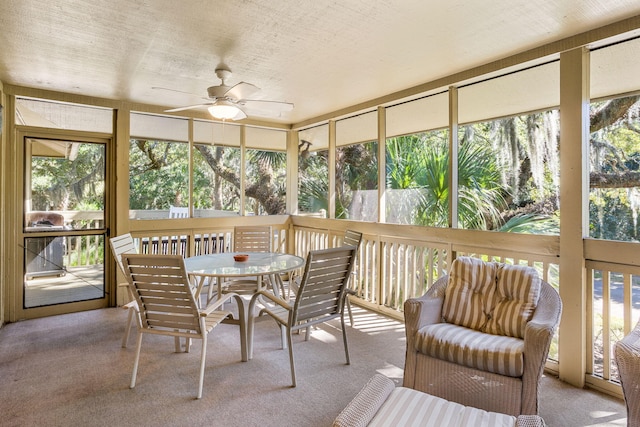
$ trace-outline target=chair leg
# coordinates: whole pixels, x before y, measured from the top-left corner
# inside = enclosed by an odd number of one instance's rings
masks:
[[[349,355],[347,338],[344,317],[344,312],[341,318],[341,322],[343,338],[345,352],[346,360],[346,364],[350,366],[350,359]]]
[[[130,386],[130,388],[134,388],[136,383],[137,370],[138,368],[142,342],[142,333],[138,331],[135,357],[134,364],[133,368],[131,381]]]
[[[296,381],[295,366],[292,341],[292,332],[290,328],[288,326],[287,331],[287,338],[289,350],[290,365],[292,380],[292,387],[296,387]]]
[[[287,349],[287,345],[286,336],[287,330],[285,326],[283,325],[279,325],[281,330],[281,343],[282,349]]]
[[[353,317],[352,310],[349,297],[347,294],[345,297],[347,309],[351,327],[354,327],[354,322]]]
[[[128,307],[128,317],[126,326],[124,334],[122,341],[122,348],[126,348],[127,346],[130,333],[131,326],[133,321],[134,309],[130,307],[129,309]]]
[[[247,324],[247,359],[249,360],[253,358],[253,338],[254,334],[255,318],[254,314],[255,306],[258,295],[259,294],[255,294],[251,299],[248,307],[246,316]]]
[[[201,359],[200,364],[199,385],[198,390],[197,399],[201,399],[202,396],[205,367],[206,356],[207,342],[207,337],[206,332],[202,338],[202,342]]]

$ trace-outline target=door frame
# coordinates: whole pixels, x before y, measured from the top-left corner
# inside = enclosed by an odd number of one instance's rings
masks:
[[[5,177],[7,184],[6,189],[9,194],[9,200],[14,200],[10,205],[14,208],[6,210],[8,229],[8,244],[11,249],[6,252],[13,255],[7,265],[7,275],[9,279],[6,287],[7,317],[9,322],[103,308],[115,305],[115,289],[113,269],[109,267],[113,264],[108,247],[108,240],[110,227],[113,185],[114,177],[110,166],[114,151],[113,135],[103,133],[17,126],[12,153],[13,172],[7,171]],[[26,161],[26,142],[27,138],[53,139],[104,144],[105,148],[105,195],[104,224],[102,230],[104,241],[104,297],[99,299],[58,304],[29,308],[24,308],[24,253],[23,246],[25,237],[36,236],[39,234],[25,233],[23,223],[25,205]],[[77,235],[89,234],[94,235],[95,231],[85,232],[79,229],[62,233]]]

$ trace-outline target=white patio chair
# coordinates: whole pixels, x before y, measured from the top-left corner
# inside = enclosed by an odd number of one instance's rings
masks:
[[[348,246],[352,246],[356,247],[356,257],[361,243],[362,237],[362,233],[352,230],[347,229],[343,238],[342,244]],[[349,295],[353,295],[356,296],[357,294],[356,290],[348,286],[346,290],[347,294],[345,297],[345,304],[347,308],[349,318],[351,326],[353,327],[354,323],[351,305],[350,302]],[[355,266],[352,273],[352,277],[356,275]]]
[[[292,386],[296,387],[296,379],[292,340],[292,333],[299,330],[337,318],[341,320],[343,340],[346,359],[346,365],[350,364],[344,316],[344,299],[346,295],[346,289],[353,267],[356,254],[356,248],[352,246],[339,247],[309,252],[300,286],[293,305],[269,291],[261,290],[252,297],[249,307],[249,336],[252,338],[255,318],[252,314],[256,303],[260,299],[274,303],[261,309],[258,316],[265,314],[273,318],[280,327],[286,329],[286,342],[289,352],[292,381]],[[310,334],[306,333],[305,340],[309,339]],[[252,348],[249,348],[249,354],[252,358]]]
[[[232,318],[231,312],[219,310],[220,305],[236,295],[228,293],[203,310],[199,309],[193,294],[183,258],[179,255],[162,255],[122,254],[124,268],[131,288],[138,303],[141,323],[138,329],[135,358],[130,387],[135,387],[143,334],[167,335],[175,338],[176,352],[180,351],[180,337],[186,338],[185,352],[190,352],[190,339],[202,339],[200,362],[199,382],[197,399],[202,397],[208,333],[226,318]],[[243,338],[240,333],[241,347]]]
[[[120,235],[110,238],[109,241],[113,256],[116,261],[120,271],[126,280],[127,278],[121,258],[122,254],[127,253],[136,253],[138,252],[133,239],[130,233]],[[130,298],[130,301],[122,306],[122,308],[128,310],[128,316],[123,338],[122,343],[123,348],[127,347],[130,331],[134,316],[139,320],[138,310],[138,306],[134,296],[126,281],[118,284],[119,287],[125,287]]]
[[[273,235],[271,226],[236,226],[234,229],[233,242],[234,252],[271,252]],[[237,279],[225,278],[223,285],[223,292],[232,292],[244,295],[253,295],[258,289],[260,280],[268,285],[275,286],[279,283],[272,283],[269,277],[255,278],[241,278]],[[270,278],[274,281],[280,283],[280,289],[284,294],[284,288],[280,281],[275,278]]]
[[[180,207],[170,206],[169,213],[169,218],[188,218],[189,212],[189,208],[187,207]]]

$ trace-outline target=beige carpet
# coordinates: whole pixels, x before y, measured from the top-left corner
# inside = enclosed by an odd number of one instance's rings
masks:
[[[352,364],[346,366],[338,322],[314,330],[311,341],[304,342],[302,335],[294,337],[298,386],[291,389],[288,354],[280,348],[280,333],[271,319],[261,319],[256,326],[254,358],[248,362],[241,362],[237,326],[221,325],[210,334],[203,398],[196,401],[198,362],[197,342],[192,353],[173,353],[173,339],[162,337],[145,337],[136,388],[128,389],[134,353],[135,332],[127,349],[119,347],[127,313],[120,309],[108,309],[19,322],[0,328],[0,426],[330,426],[333,419],[374,373],[381,372],[400,384],[404,359],[404,329],[402,324],[355,307],[355,328],[347,327]],[[541,413],[549,426],[618,426],[626,424],[624,402],[590,391],[576,389],[552,378],[544,377],[541,399]]]

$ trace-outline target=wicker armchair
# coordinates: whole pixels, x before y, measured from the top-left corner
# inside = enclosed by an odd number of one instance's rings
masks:
[[[631,427],[636,427],[640,426],[640,320],[631,332],[621,340],[616,343],[614,348],[615,358],[619,371],[619,376],[622,387],[627,409],[627,425]]]
[[[460,364],[433,355],[428,355],[419,341],[423,332],[429,325],[444,324],[443,315],[443,307],[449,276],[441,277],[421,298],[408,299],[405,303],[404,308],[406,327],[406,361],[403,385],[436,396],[465,405],[480,408],[485,410],[513,415],[538,415],[538,405],[539,383],[554,332],[559,322],[561,311],[561,301],[556,290],[544,281],[540,281],[540,291],[538,301],[532,316],[525,326],[522,339],[508,337],[522,351],[522,365],[513,371],[521,374],[489,372],[485,362],[485,369]],[[477,334],[474,343],[498,339],[496,335],[486,334],[486,338]],[[504,358],[495,364],[507,363],[507,359],[502,352],[492,356]],[[473,346],[471,351],[477,352],[472,358],[488,357],[480,354]],[[432,346],[429,351],[441,352],[441,347],[435,350]]]

